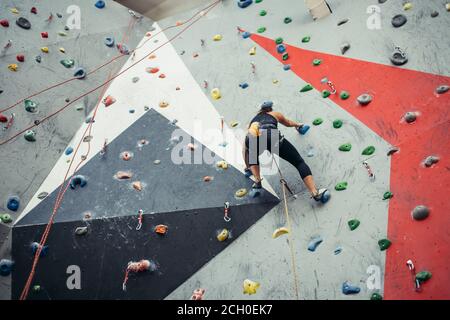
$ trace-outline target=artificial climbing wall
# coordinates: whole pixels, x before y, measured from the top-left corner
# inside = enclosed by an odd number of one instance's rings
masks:
[[[93,135],[94,155],[101,149],[106,136],[111,141],[146,112],[145,106],[157,110],[235,166],[242,170],[242,160],[234,159],[228,150],[239,151],[239,140],[232,136],[254,115],[262,101],[269,100],[288,117],[310,124],[320,117],[324,123],[312,127],[304,137],[291,129],[284,129],[285,136],[295,145],[311,167],[317,184],[331,189],[332,199],[325,205],[318,205],[310,199],[295,169],[281,161],[281,168],[288,183],[298,195],[288,200],[294,252],[290,251],[286,236],[272,240],[272,230],[287,224],[282,203],[271,210],[170,294],[168,299],[188,299],[195,288],[206,288],[206,299],[243,299],[242,283],[245,278],[257,281],[262,285],[251,299],[296,299],[296,290],[302,299],[368,299],[372,293],[380,293],[387,299],[417,299],[448,298],[448,240],[446,236],[449,220],[443,194],[448,188],[448,152],[441,147],[448,143],[448,94],[436,94],[435,87],[448,84],[448,45],[439,38],[450,22],[442,2],[413,3],[413,7],[405,12],[400,1],[388,1],[379,5],[381,29],[369,30],[367,24],[369,2],[329,1],[334,14],[322,20],[313,22],[302,2],[265,0],[241,10],[234,1],[221,1],[209,11],[203,9],[205,16],[180,35],[178,27],[169,29],[142,48],[134,59],[130,57],[124,69],[156,49],[150,62],[146,59],[115,80],[107,93],[118,100],[95,121],[102,135]],[[48,177],[32,184],[35,188],[30,196],[54,191],[60,183],[68,157],[61,154],[67,146],[74,146],[87,124],[83,124],[79,132],[56,153],[60,158]],[[222,115],[226,124],[239,123],[233,130],[226,125],[228,146],[219,146],[222,137],[219,133],[209,142],[205,133],[195,133],[194,120],[199,120],[207,128],[219,128]],[[414,261],[417,271],[430,271],[433,277],[423,285],[421,293],[414,290],[414,276],[405,265],[407,259]],[[402,67],[392,67],[389,58],[395,46],[405,49],[410,61]],[[190,19],[199,9],[155,24],[156,30]],[[410,213],[418,205],[427,205],[432,211],[425,221],[412,220]],[[265,186],[281,195],[278,175],[266,171]],[[277,52],[274,40],[277,36],[283,38],[289,57],[285,62]],[[402,12],[409,20],[402,28],[392,28],[391,17]],[[344,295],[341,286],[347,281],[361,290],[356,295]],[[363,108],[355,100],[362,93],[369,93],[374,100]],[[21,201],[27,215],[38,205],[39,199]],[[324,99],[321,91],[329,89],[324,78],[331,81],[338,92]],[[429,169],[420,163],[431,154],[441,159]],[[403,117],[407,111],[418,112],[416,122],[406,124]],[[378,240],[389,239],[393,244],[385,251],[380,251]],[[166,77],[148,76],[148,68],[158,68]],[[353,219],[361,221],[359,227],[352,232],[346,222]],[[213,88],[220,88],[221,98],[217,101],[209,95]],[[369,156],[360,154],[367,146],[375,146],[375,152]],[[346,191],[335,191],[333,187],[344,181],[348,183]],[[319,236],[323,241],[311,251],[307,246]],[[350,43],[350,48],[343,57],[340,50],[342,43]],[[347,142],[353,146],[348,153],[337,149]],[[306,92],[298,92],[309,82],[316,89]],[[371,179],[362,161],[367,162],[376,179]],[[401,150],[391,156],[386,155],[393,145]],[[343,126],[335,130],[332,122],[341,119]],[[346,101],[338,96],[345,90],[351,95]],[[170,45],[157,49],[160,43],[173,38]],[[222,190],[213,184],[206,186],[220,194]],[[252,36],[244,40],[242,29],[251,32]],[[391,199],[382,200],[388,190],[395,196]],[[14,150],[20,150],[15,140],[9,146]],[[212,232],[211,225],[205,224],[203,232]],[[120,287],[122,279],[108,279]],[[140,35],[142,45],[146,41],[145,30]],[[431,18],[431,11],[439,11],[438,17]],[[320,65],[313,66],[313,59],[321,59]],[[213,41],[214,35],[221,35],[221,41]],[[301,42],[306,35],[311,37],[309,42]],[[283,22],[287,16],[293,20],[289,23]],[[7,189],[5,199],[13,192]],[[290,263],[293,255],[295,267]],[[131,249],[128,258],[134,257]]]

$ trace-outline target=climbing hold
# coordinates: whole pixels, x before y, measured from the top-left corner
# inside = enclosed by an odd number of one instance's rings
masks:
[[[213,41],[218,41],[222,40],[222,35],[218,34],[216,34],[215,36],[214,34]]]
[[[115,39],[112,37],[106,37],[104,42],[106,46],[111,47],[113,47],[115,43]]]
[[[438,16],[439,14],[439,12],[438,11],[434,11],[431,13],[431,17],[434,18]]]
[[[154,160],[154,162],[152,162],[156,165],[158,165],[162,162],[159,160]]]
[[[137,83],[138,82],[140,78],[138,77],[133,77],[132,80],[133,83]]]
[[[314,236],[316,237],[312,237],[308,245],[308,250],[312,252],[314,252],[321,242],[323,242],[323,240],[321,236]]]
[[[413,5],[411,4],[413,3],[407,2],[405,4],[404,2],[403,8],[405,11],[408,10],[412,9]]]
[[[32,113],[36,113],[38,110],[38,104],[35,102],[31,100],[26,99],[25,101],[24,99],[25,110],[28,112]]]
[[[414,122],[417,118],[417,114],[414,112],[408,112],[404,115],[404,119],[407,123],[411,123]]]
[[[130,272],[137,273],[139,272],[152,271],[156,270],[156,266],[155,263],[152,263],[148,260],[140,260],[139,262],[135,262],[131,261],[128,264],[126,269],[125,276],[122,287],[123,291],[126,291],[126,285],[128,281],[129,275]]]
[[[154,229],[155,233],[160,234],[158,235],[163,235],[167,234],[168,230],[168,226],[167,225],[159,224],[161,225],[157,225]]]
[[[242,37],[245,39],[249,38],[251,35],[251,33],[247,31],[246,31],[242,33]]]
[[[331,93],[329,93],[331,92],[327,90],[323,90],[322,93],[322,97],[325,98],[329,97]]]
[[[352,294],[356,294],[360,292],[360,288],[356,286],[351,285],[348,281],[347,281],[343,283],[342,288],[342,293],[346,295]]]
[[[131,172],[127,171],[118,171],[115,175],[114,177],[117,179],[122,180],[129,179],[134,175]]]
[[[8,118],[2,114],[0,114],[0,123],[4,123],[8,122]]]
[[[238,0],[238,2],[237,3],[240,8],[245,8],[252,4],[253,2],[253,0]]]
[[[99,9],[103,9],[105,6],[105,1],[101,0],[100,0],[95,3],[95,7],[97,7]]]
[[[350,48],[352,46],[348,43],[343,43],[340,47],[341,54],[344,55]]]
[[[267,11],[265,10],[261,10],[259,13],[260,16],[265,16],[267,13]]]
[[[30,142],[35,142],[36,140],[36,132],[32,130],[27,130],[24,135],[25,140],[29,141]]]
[[[106,107],[108,107],[116,102],[116,99],[113,97],[109,95],[108,96],[104,98],[102,102],[105,106]]]
[[[393,26],[397,28],[403,26],[407,21],[407,20],[406,16],[402,14],[398,14],[393,17],[391,22]]]
[[[238,126],[239,124],[239,122],[235,121],[231,123],[230,126],[233,127],[233,128]]]
[[[228,165],[226,161],[222,160],[223,161],[218,161],[216,164],[217,167],[223,169],[227,169],[228,167]]]
[[[436,88],[435,92],[438,94],[443,94],[447,92],[448,90],[449,92],[450,86],[446,85],[440,85],[440,86]]]
[[[351,231],[355,230],[360,225],[360,221],[356,219],[351,219],[353,220],[349,220],[348,223],[349,227]]]
[[[369,146],[367,147],[362,151],[362,155],[372,155],[375,151],[375,147],[373,146]]]
[[[391,62],[395,65],[400,66],[406,64],[408,61],[408,59],[405,52],[404,52],[398,47],[396,47],[393,52],[390,58]]]
[[[93,136],[88,135],[83,138],[83,142],[90,142],[93,138]]]
[[[43,246],[39,244],[41,243],[35,242],[34,241],[31,245],[32,253],[35,255],[39,248],[41,248],[41,250],[39,256],[42,257],[46,256],[48,252],[48,246],[46,245]]]
[[[431,272],[427,271],[420,271],[422,272],[418,272],[415,277],[418,282],[421,283],[428,281],[432,276]]]
[[[240,189],[235,192],[235,196],[239,198],[244,197],[247,193],[247,189],[243,188]]]
[[[48,38],[48,32],[41,32],[41,37],[45,39]]]
[[[8,67],[9,70],[15,72],[18,70],[18,65],[16,64],[9,64]]]
[[[399,148],[395,147],[392,147],[388,150],[387,155],[388,156],[390,156],[399,151]]]
[[[88,227],[84,226],[85,227],[77,227],[75,230],[75,234],[79,236],[87,234],[88,230]]]
[[[27,30],[31,28],[31,23],[26,19],[22,17],[20,17],[16,20],[16,24],[20,27],[24,29],[28,29]]]
[[[65,156],[67,156],[73,152],[73,148],[72,147],[68,147],[64,153],[67,155]]]
[[[307,84],[299,91],[302,92],[306,92],[312,90],[313,88],[311,84]]]
[[[382,294],[381,296],[379,293],[373,293],[371,296],[370,300],[383,300]]]
[[[3,20],[0,20],[0,24],[4,27],[9,27],[9,21],[5,19],[1,19]]]
[[[393,193],[389,191],[388,191],[384,193],[383,196],[383,200],[391,199],[393,197]]]
[[[306,36],[302,38],[302,43],[306,43],[310,42],[311,37],[310,36]]]
[[[312,63],[313,63],[314,66],[317,66],[321,64],[322,60],[320,59],[314,59]]]
[[[63,59],[65,60],[61,60],[60,62],[64,67],[68,68],[72,68],[75,64],[75,60],[71,59]]]
[[[289,64],[287,64],[283,66],[283,70],[288,71],[291,69],[291,65]]]
[[[141,182],[140,181],[136,181],[132,183],[132,187],[137,191],[142,191],[143,187]]]
[[[257,289],[260,287],[260,283],[252,281],[253,280],[245,279],[243,283],[243,293],[246,294],[253,295],[251,294],[256,294]]]
[[[226,229],[224,229],[220,231],[217,235],[217,240],[221,242],[222,242],[228,239],[229,235],[229,231]]]
[[[260,3],[264,0],[255,0],[255,3]]]
[[[340,151],[347,152],[351,150],[352,146],[350,143],[345,143],[347,144],[342,144],[339,148]]]
[[[214,178],[211,176],[205,176],[203,179],[204,182],[209,182],[213,180]]]
[[[244,83],[246,82],[239,84],[239,87],[243,89],[245,89],[249,86],[248,83]]]
[[[365,93],[358,96],[357,100],[360,105],[365,106],[369,104],[372,100],[372,96],[369,94]]]
[[[386,239],[382,239],[378,241],[378,244],[381,251],[383,251],[389,248],[391,245],[392,244],[390,240]]]
[[[348,22],[350,20],[347,18],[345,19],[341,19],[343,20],[338,21],[337,26],[340,26]]]
[[[348,92],[344,91],[343,90],[340,94],[340,98],[343,100],[345,100],[349,98],[350,96],[350,94]]]
[[[284,44],[278,44],[276,48],[278,53],[281,54],[285,52],[286,50],[286,46],[285,48]]]
[[[41,50],[43,53],[48,53],[49,52],[49,48],[47,47],[42,47]]]
[[[256,47],[252,47],[249,51],[249,55],[255,55],[256,53]]]
[[[273,84],[277,84],[280,82],[276,79],[273,79],[272,82]]]
[[[159,104],[160,109],[161,108],[165,108],[169,106],[169,102],[165,101],[161,101]]]
[[[20,54],[16,56],[17,61],[22,62],[26,61],[25,60],[25,56],[22,54]]]
[[[122,55],[128,55],[130,54],[130,50],[129,49],[125,44],[117,44],[116,46],[119,51]]]
[[[13,270],[14,262],[10,260],[6,259],[1,259],[0,262],[0,275],[5,277],[9,275],[12,271]]]
[[[424,163],[425,167],[430,167],[434,164],[438,163],[440,159],[438,158],[440,157],[434,156],[429,156],[424,160],[423,165]]]
[[[4,223],[11,223],[12,221],[12,219],[10,215],[6,213],[1,215],[0,216],[0,220]]]
[[[312,123],[316,126],[322,124],[323,122],[324,121],[320,118],[315,118],[317,119],[314,119]]]
[[[221,93],[219,89],[217,88],[213,88],[215,89],[212,89],[211,93],[211,97],[215,100],[217,100],[221,98]]]
[[[43,58],[39,55],[37,56],[36,56],[35,60],[37,63],[41,63],[42,59]]]
[[[281,227],[277,229],[273,232],[272,237],[273,238],[275,239],[276,238],[282,235],[289,233],[289,230],[285,227]]]
[[[85,176],[81,175],[77,175],[73,176],[70,182],[70,185],[71,189],[77,189],[75,188],[79,185],[82,188],[86,186],[87,182],[87,180]]]
[[[345,182],[340,182],[336,184],[335,189],[337,191],[342,191],[347,189],[348,183],[344,181]]]
[[[310,128],[310,126],[308,125],[303,125],[298,128],[298,132],[302,135],[305,135],[308,131]]]
[[[199,288],[195,290],[194,290],[190,300],[203,300],[204,292],[205,294],[205,289]]]
[[[450,12],[450,2],[448,3],[446,3],[445,6],[446,10]]]
[[[74,77],[78,79],[82,79],[86,77],[86,73],[84,68],[80,67],[76,69],[74,73]]]
[[[266,28],[264,27],[259,27],[257,30],[258,33],[262,33],[266,31]]]
[[[278,45],[283,43],[283,38],[279,37],[275,39],[275,43]]]
[[[282,54],[282,60],[285,61],[289,58],[289,54],[286,52]]]
[[[285,17],[284,19],[284,23],[287,24],[291,23],[292,22],[292,18],[288,17]]]
[[[336,255],[337,255],[341,253],[343,249],[341,249],[343,248],[339,246],[338,247],[337,246],[333,252],[335,256]]]
[[[342,120],[338,119],[336,120],[334,120],[333,123],[333,127],[337,129],[342,127],[343,123]]]
[[[418,205],[420,206],[415,207],[411,213],[412,216],[414,220],[418,220],[418,221],[426,219],[429,215],[430,211],[429,208],[423,205]]]
[[[125,151],[120,154],[120,158],[125,161],[129,161],[133,157],[133,153],[128,151]]]

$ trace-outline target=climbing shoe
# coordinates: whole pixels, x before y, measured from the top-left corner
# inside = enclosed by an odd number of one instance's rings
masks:
[[[316,201],[321,201],[322,203],[326,203],[329,199],[330,198],[330,194],[328,190],[326,188],[322,188],[318,190],[318,193],[312,198]]]
[[[244,173],[247,178],[249,178],[253,175],[250,169],[249,168],[245,168]]]
[[[262,189],[262,181],[258,181],[260,182],[256,182],[252,185],[252,189]]]

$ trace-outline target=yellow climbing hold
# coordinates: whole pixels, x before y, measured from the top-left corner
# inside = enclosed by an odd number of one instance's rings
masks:
[[[447,11],[450,11],[450,1],[448,4],[447,2],[445,6]]]
[[[223,229],[217,236],[218,241],[222,242],[226,240],[228,238],[229,234],[228,230],[227,229]]]
[[[222,40],[222,35],[218,34],[217,34],[213,37],[213,41],[218,41]]]
[[[211,95],[214,100],[217,100],[221,98],[221,93],[219,89],[218,88],[214,88],[213,90],[212,88]]]
[[[42,52],[47,53],[49,52],[49,48],[47,47],[42,47],[41,50]]]
[[[279,80],[275,79],[271,82],[273,82],[273,84],[278,84],[279,82]]]
[[[228,168],[228,165],[226,161],[222,160],[223,161],[218,161],[216,164],[217,167],[225,170]]]
[[[169,106],[169,103],[166,101],[162,101],[159,103],[159,107],[161,108],[165,108]]]
[[[272,237],[273,239],[274,237],[274,239],[282,235],[289,233],[289,231],[286,227],[282,227],[277,229],[273,232]]]
[[[247,193],[247,189],[243,188],[242,188],[238,190],[237,190],[235,194],[235,196],[239,198],[244,197]]]
[[[249,55],[255,55],[256,53],[256,47],[252,47],[249,51]]]
[[[16,64],[10,64],[9,66],[8,64],[8,69],[15,72],[18,70],[18,65]]]
[[[404,10],[408,10],[412,9],[413,5],[412,7],[412,3],[408,2],[404,4],[403,7]]]
[[[17,8],[11,8],[10,11],[11,9],[11,13],[15,14],[19,14],[19,12]]]
[[[253,295],[251,294],[256,294],[257,289],[260,287],[260,283],[247,279],[245,279],[243,285],[243,293],[246,294]]]
[[[59,47],[59,51],[62,53],[65,53],[65,49],[61,47],[60,49]]]

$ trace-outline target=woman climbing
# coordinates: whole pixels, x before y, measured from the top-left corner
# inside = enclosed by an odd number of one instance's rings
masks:
[[[276,153],[283,159],[292,164],[298,171],[311,195],[317,201],[326,202],[327,198],[323,195],[328,191],[325,188],[317,189],[310,169],[293,145],[285,138],[281,134],[278,130],[278,122],[287,127],[294,127],[300,131],[304,125],[288,119],[280,112],[273,111],[273,103],[269,101],[263,103],[258,113],[251,121],[249,125],[243,148],[243,155],[246,166],[245,173],[246,177],[254,176],[255,180],[252,188],[257,189],[262,188],[261,181],[259,161],[259,157],[265,150]]]

